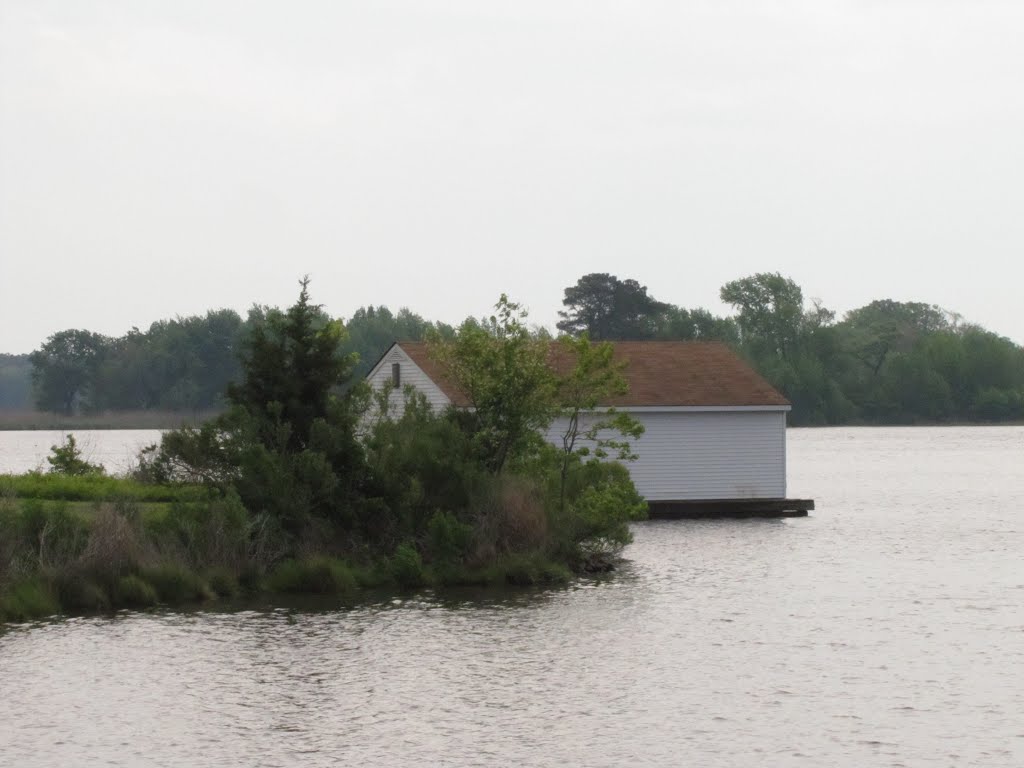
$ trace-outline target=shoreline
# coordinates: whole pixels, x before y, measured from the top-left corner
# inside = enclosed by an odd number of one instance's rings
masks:
[[[88,430],[105,431],[130,430],[169,430],[187,426],[197,426],[217,415],[216,411],[197,413],[161,412],[123,412],[67,417],[44,413],[28,412],[17,412],[13,415],[0,410],[0,432],[37,431],[64,431]],[[913,428],[1012,427],[1024,426],[1023,420],[1000,422],[970,421],[902,423],[863,423],[796,425],[787,425],[787,430],[815,430],[848,428],[869,429],[902,427]]]
[[[137,411],[109,412],[71,416],[42,412],[0,410],[0,431],[62,431],[85,430],[123,430],[174,429],[184,426],[198,425],[218,415],[220,411],[177,412],[173,411]]]

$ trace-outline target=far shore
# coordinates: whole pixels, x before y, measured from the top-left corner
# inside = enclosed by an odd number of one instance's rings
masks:
[[[217,410],[200,411],[135,410],[129,411],[114,411],[91,414],[67,415],[27,410],[0,409],[0,431],[100,430],[175,429],[184,426],[197,425],[219,414]],[[859,427],[863,428],[896,427],[962,427],[985,426],[1024,426],[1024,421],[987,422],[977,421],[952,421],[946,422],[890,423],[886,424],[864,423],[789,426],[788,429],[821,429]]]
[[[148,410],[118,411],[90,414],[68,415],[27,410],[0,410],[0,431],[45,430],[120,430],[143,429],[172,429],[201,423],[216,415],[218,411],[182,411]]]

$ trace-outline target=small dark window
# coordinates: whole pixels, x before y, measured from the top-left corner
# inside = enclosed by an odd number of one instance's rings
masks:
[[[401,368],[400,363],[392,363],[392,374],[391,376],[393,388],[399,388],[401,385]]]

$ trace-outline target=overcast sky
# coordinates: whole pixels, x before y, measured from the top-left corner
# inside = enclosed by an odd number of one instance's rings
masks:
[[[1024,3],[977,0],[749,2],[479,2],[341,2],[0,0],[0,351],[28,352],[57,330],[79,326],[115,335],[165,317],[223,307],[292,303],[301,274],[311,273],[314,298],[341,317],[368,303],[401,306],[450,322],[485,313],[503,290],[530,307],[534,321],[553,326],[564,288],[586,272],[605,271],[639,280],[660,300],[724,312],[717,293],[723,282],[759,271],[780,271],[840,313],[880,297],[936,303],[1024,343]]]

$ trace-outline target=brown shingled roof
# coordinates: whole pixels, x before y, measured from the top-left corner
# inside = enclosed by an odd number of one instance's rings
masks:
[[[624,372],[629,385],[628,393],[602,405],[624,407],[679,406],[788,406],[787,400],[725,344],[714,342],[666,342],[613,342],[615,360],[627,362]],[[464,395],[447,379],[442,368],[430,358],[426,342],[398,342],[400,346],[409,356],[441,389],[455,405],[464,406],[468,404]],[[559,342],[552,342],[552,353],[560,351]],[[557,359],[565,356],[553,354],[556,366],[561,367]]]

